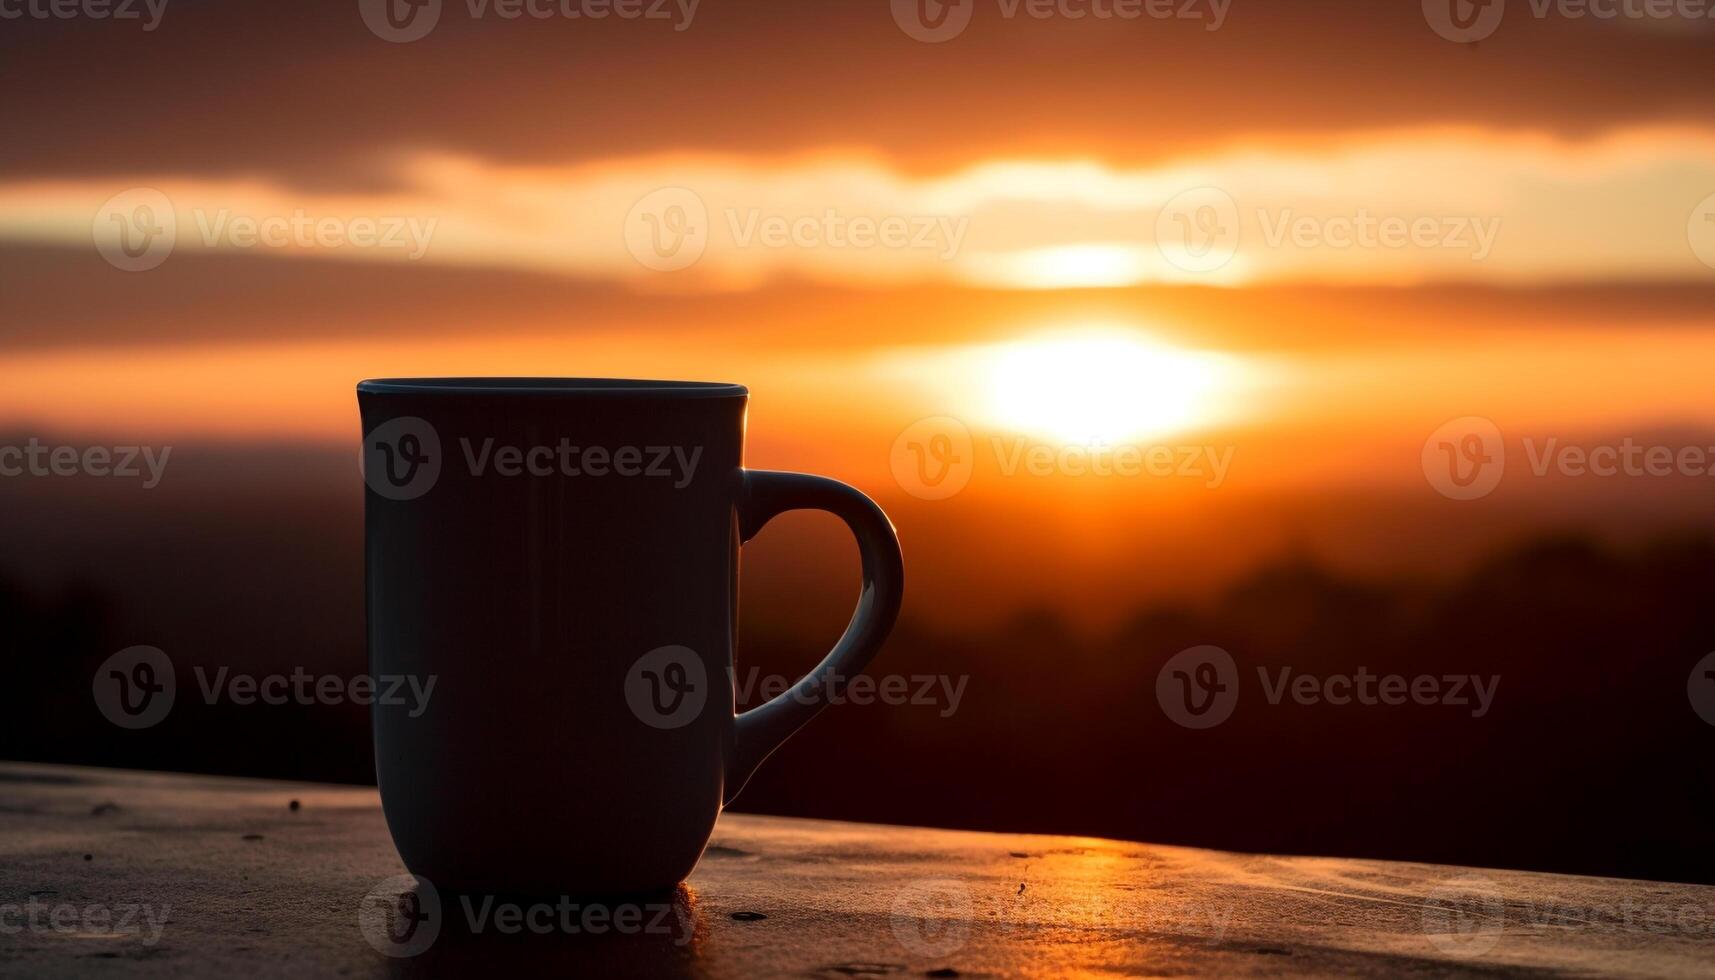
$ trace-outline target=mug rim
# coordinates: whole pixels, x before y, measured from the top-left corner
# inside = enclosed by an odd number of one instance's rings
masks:
[[[509,395],[583,397],[610,397],[643,396],[666,398],[742,398],[749,394],[744,385],[722,382],[602,378],[532,377],[417,377],[369,379],[357,383],[358,394],[471,395]]]

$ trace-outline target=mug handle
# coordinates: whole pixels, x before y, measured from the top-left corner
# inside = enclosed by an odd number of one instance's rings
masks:
[[[819,664],[788,690],[761,705],[736,716],[727,761],[723,805],[733,801],[758,766],[789,737],[825,707],[829,679],[859,674],[878,652],[895,622],[902,601],[903,565],[896,533],[885,513],[864,494],[843,483],[823,477],[788,472],[745,470],[736,508],[740,544],[750,541],[773,517],[792,510],[809,509],[826,511],[842,519],[857,539],[862,561],[862,584],[857,606],[843,635]]]

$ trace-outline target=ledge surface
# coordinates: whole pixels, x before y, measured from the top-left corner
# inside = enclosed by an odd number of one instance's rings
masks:
[[[508,934],[500,910],[444,898],[426,947],[410,956],[380,928],[401,910],[396,892],[376,886],[402,875],[373,789],[0,762],[0,974],[38,976],[411,976],[488,974],[691,976],[1348,975],[1373,977],[1464,975],[1706,976],[1715,965],[1715,887],[1358,860],[1256,856],[1085,838],[990,834],[727,814],[690,882],[675,895],[636,900],[637,908],[521,909]]]

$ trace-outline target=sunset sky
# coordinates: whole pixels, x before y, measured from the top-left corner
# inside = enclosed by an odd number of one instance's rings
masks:
[[[1186,16],[1117,18],[1071,0],[1041,18],[1000,0],[964,0],[962,33],[926,43],[909,2],[665,4],[663,18],[519,17],[452,0],[420,40],[390,41],[366,25],[361,2],[258,5],[169,0],[158,22],[23,19],[0,22],[1,125],[10,136],[0,154],[0,430],[68,439],[355,446],[354,383],[362,377],[455,374],[671,377],[742,382],[752,388],[750,463],[823,472],[857,483],[893,511],[914,562],[942,584],[920,614],[957,620],[966,600],[1094,614],[1104,602],[1217,583],[1266,555],[1301,545],[1376,568],[1437,568],[1492,541],[1509,513],[1630,527],[1641,499],[1665,518],[1702,520],[1699,481],[1508,480],[1486,501],[1450,502],[1426,481],[1419,453],[1448,419],[1485,417],[1512,439],[1715,445],[1708,366],[1715,363],[1715,20],[1569,17],[1554,5],[1511,4],[1492,33],[1471,44],[1442,37],[1430,3],[1184,4]],[[1024,446],[1228,451],[1231,467],[1214,479],[1005,473],[1006,454]],[[953,418],[973,438],[971,486],[953,497],[927,500],[897,474],[901,436],[925,418]]]

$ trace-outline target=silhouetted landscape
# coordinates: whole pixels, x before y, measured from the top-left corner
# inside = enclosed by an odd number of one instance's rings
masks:
[[[738,810],[979,829],[1070,833],[1270,852],[1349,855],[1715,882],[1715,862],[1702,847],[1714,788],[1708,728],[1686,704],[1687,670],[1715,645],[1715,615],[1702,584],[1715,579],[1715,536],[1694,530],[1621,549],[1572,532],[1496,553],[1464,574],[1444,580],[1367,580],[1333,573],[1308,556],[1263,566],[1207,603],[1140,608],[1115,632],[1085,637],[1050,613],[1019,615],[986,633],[951,633],[907,620],[869,673],[968,678],[956,704],[840,705],[791,740],[746,789]],[[242,586],[257,605],[223,601],[133,610],[96,588],[73,586],[45,596],[9,582],[0,592],[11,681],[0,690],[0,728],[11,758],[360,783],[374,780],[365,707],[203,704],[187,664],[224,664],[257,674],[307,667],[354,674],[364,659],[355,525],[339,525],[340,581],[294,576],[291,514],[269,524],[228,527],[235,548],[273,539],[271,552],[251,551],[258,579]],[[1491,709],[1441,704],[1392,706],[1268,704],[1255,670],[1324,674],[1499,675]],[[156,643],[179,662],[178,703],[160,726],[118,737],[89,697],[94,668],[113,651],[137,642],[139,621],[173,624]],[[1157,706],[1154,683],[1163,662],[1179,650],[1212,642],[1237,660],[1244,688],[1232,719],[1210,731],[1179,728]],[[802,671],[828,637],[795,633],[754,608],[745,619],[737,678]],[[179,595],[208,595],[188,584],[219,569],[185,566]]]

